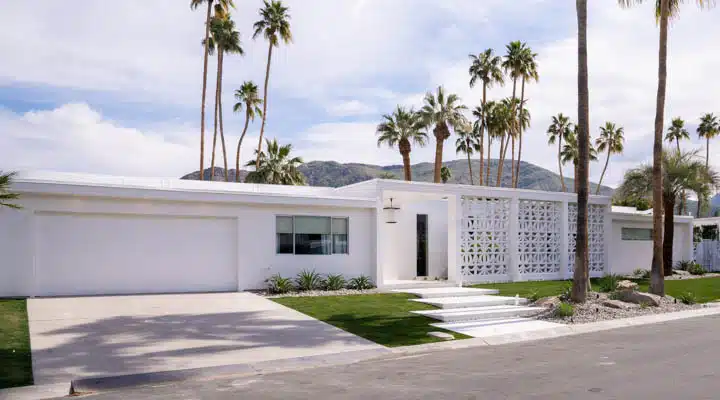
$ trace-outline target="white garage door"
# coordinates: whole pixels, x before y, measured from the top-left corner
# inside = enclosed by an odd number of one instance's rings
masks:
[[[228,291],[237,290],[237,225],[234,219],[219,219],[179,217],[75,214],[42,214],[37,216],[36,291],[39,295],[76,295]]]

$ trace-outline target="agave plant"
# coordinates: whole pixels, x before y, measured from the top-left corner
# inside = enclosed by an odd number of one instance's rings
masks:
[[[326,278],[323,283],[323,287],[327,290],[340,290],[345,287],[347,283],[345,279],[342,275],[338,274],[328,274]]]
[[[375,287],[372,282],[370,278],[364,275],[360,275],[360,276],[353,278],[349,281],[348,288],[355,290],[364,290],[371,289]]]
[[[290,278],[284,278],[279,274],[275,274],[267,280],[268,291],[273,294],[283,294],[293,291],[294,287]]]
[[[306,270],[302,270],[297,276],[295,280],[297,286],[299,290],[304,291],[316,290],[322,287],[323,281],[321,275],[313,270],[312,271]]]

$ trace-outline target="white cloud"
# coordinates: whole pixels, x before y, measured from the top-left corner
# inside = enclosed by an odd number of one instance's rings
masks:
[[[372,114],[376,114],[378,111],[375,106],[356,100],[351,100],[347,101],[342,101],[336,104],[329,105],[326,110],[329,115],[338,117],[353,116],[358,116]]]

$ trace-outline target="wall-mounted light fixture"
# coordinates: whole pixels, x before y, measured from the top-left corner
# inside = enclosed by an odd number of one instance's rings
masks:
[[[390,224],[394,224],[397,223],[395,216],[397,210],[401,209],[398,207],[393,205],[393,199],[392,197],[388,199],[390,200],[390,205],[383,208],[386,214],[386,223]]]

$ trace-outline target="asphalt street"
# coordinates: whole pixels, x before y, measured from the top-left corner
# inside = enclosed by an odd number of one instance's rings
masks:
[[[228,377],[150,386],[97,394],[87,397],[98,400],[135,399],[373,399],[651,399],[720,399],[720,315],[545,340],[498,346],[485,346],[459,350],[437,351],[429,353],[367,361],[354,364],[246,377]]]

